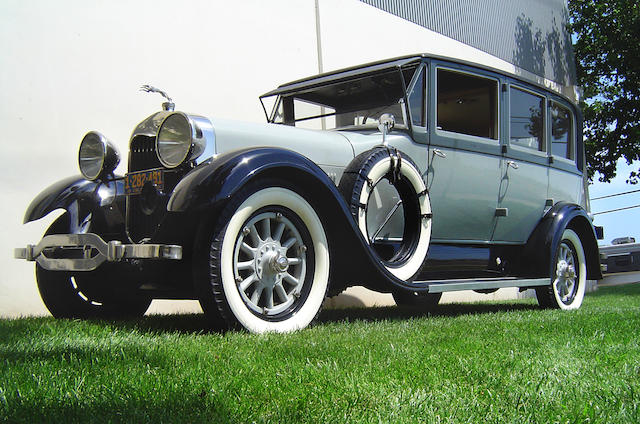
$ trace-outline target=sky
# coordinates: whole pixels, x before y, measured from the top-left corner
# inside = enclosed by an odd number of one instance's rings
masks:
[[[628,236],[635,237],[636,241],[640,242],[640,207],[626,210],[594,216],[594,225],[604,226],[604,240],[599,241],[601,245],[610,244],[614,238]],[[640,189],[640,184],[632,185],[625,182],[631,170],[639,171],[640,163],[629,165],[623,160],[618,161],[616,177],[609,183],[597,182],[597,174],[594,178],[594,182],[589,188],[589,194],[591,199],[598,197]],[[640,192],[604,199],[591,201],[591,212],[595,214],[603,211],[636,205],[640,205]]]

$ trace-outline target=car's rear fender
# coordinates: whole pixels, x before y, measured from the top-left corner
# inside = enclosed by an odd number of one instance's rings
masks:
[[[527,262],[522,264],[524,272],[532,276],[546,276],[551,275],[556,271],[552,269],[554,262],[553,255],[561,241],[564,230],[569,228],[575,231],[579,236],[584,248],[587,264],[587,278],[597,280],[602,278],[596,234],[586,211],[580,205],[564,202],[558,202],[547,212],[530,237],[524,251],[523,260]]]

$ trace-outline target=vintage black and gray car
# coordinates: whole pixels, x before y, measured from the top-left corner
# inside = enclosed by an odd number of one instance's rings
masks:
[[[16,249],[16,257],[35,261],[37,284],[44,303],[55,317],[114,318],[144,315],[152,299],[197,299],[214,326],[224,325],[256,332],[286,332],[306,327],[317,317],[325,298],[354,285],[392,294],[398,304],[428,308],[437,304],[443,292],[458,290],[494,291],[504,287],[534,288],[541,307],[576,309],[582,304],[587,279],[601,279],[596,233],[588,212],[581,114],[572,101],[555,90],[494,69],[440,57],[417,54],[327,73],[285,84],[261,96],[268,124],[230,122],[177,111],[167,94],[149,85],[142,89],[166,96],[163,108],[142,121],[130,136],[127,175],[114,175],[120,156],[105,135],[91,130],[81,141],[78,158],[81,175],[58,181],[36,197],[26,211],[24,223],[39,219],[57,209],[65,209],[38,244]]]

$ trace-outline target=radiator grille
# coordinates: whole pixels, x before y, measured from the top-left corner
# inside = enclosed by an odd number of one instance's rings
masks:
[[[133,172],[138,171],[157,168],[161,168],[162,166],[157,157],[155,149],[155,137],[153,137],[138,135],[133,138],[130,144],[129,163],[129,172]]]
[[[166,215],[166,207],[171,193],[179,180],[179,170],[164,170],[164,188],[161,192],[150,186],[145,186],[140,194],[127,196],[127,232],[132,241],[137,242],[152,238]],[[129,172],[139,171],[162,168],[155,151],[155,137],[138,135],[133,138],[130,144],[129,161]]]

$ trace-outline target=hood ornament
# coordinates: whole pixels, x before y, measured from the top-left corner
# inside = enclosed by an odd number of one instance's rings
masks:
[[[167,101],[162,104],[162,109],[166,111],[174,111],[175,105],[170,98],[167,93],[155,87],[148,85],[142,85],[139,90],[150,93],[157,93],[164,97]]]

